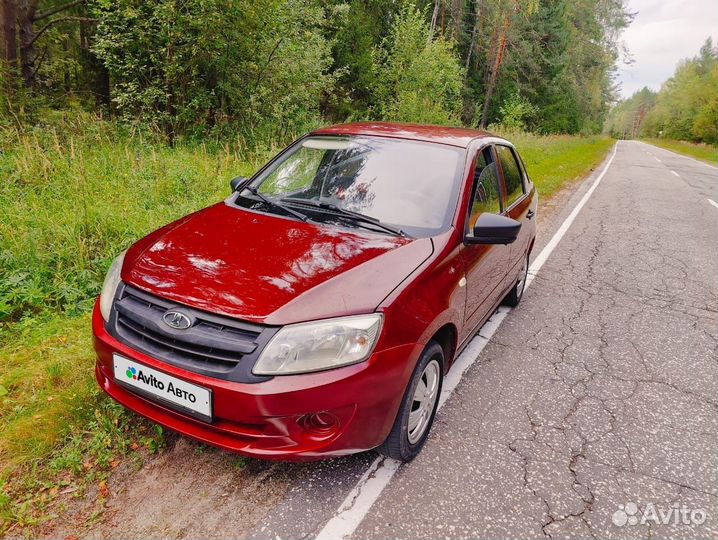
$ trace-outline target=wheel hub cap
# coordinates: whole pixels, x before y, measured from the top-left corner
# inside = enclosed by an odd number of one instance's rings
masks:
[[[431,360],[425,367],[415,389],[408,422],[408,439],[411,444],[415,444],[425,433],[430,421],[438,395],[439,382],[440,376],[440,368],[439,363],[435,360]]]
[[[520,272],[519,279],[517,283],[517,289],[518,297],[522,296],[524,290],[527,273],[528,268],[527,259],[525,258]]]

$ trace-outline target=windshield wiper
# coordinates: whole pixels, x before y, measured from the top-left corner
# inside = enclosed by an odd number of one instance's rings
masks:
[[[370,224],[398,236],[407,236],[403,230],[383,223],[379,219],[356,212],[343,208],[331,203],[309,199],[287,197],[282,199],[283,202],[288,202],[320,209],[328,211],[357,222]]]
[[[304,222],[306,222],[309,218],[308,216],[297,211],[279,202],[264,196],[256,187],[248,186],[244,188],[247,190],[267,205],[281,210],[290,214]]]

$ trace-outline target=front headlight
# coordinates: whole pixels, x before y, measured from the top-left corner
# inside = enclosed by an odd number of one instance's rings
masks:
[[[360,362],[369,357],[379,336],[382,322],[382,314],[371,314],[289,325],[283,328],[274,336],[261,354],[252,371],[257,375],[281,375],[303,373],[323,370]]]
[[[120,274],[126,251],[126,250],[119,254],[112,263],[106,275],[100,295],[100,310],[103,318],[107,323],[109,320],[112,304],[118,286],[120,282]]]

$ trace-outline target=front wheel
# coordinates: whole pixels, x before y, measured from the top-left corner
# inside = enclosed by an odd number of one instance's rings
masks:
[[[514,307],[518,305],[522,297],[525,287],[529,263],[529,256],[528,253],[524,257],[522,266],[517,280],[514,286],[505,297],[503,301],[504,305],[511,307]]]
[[[427,346],[423,352],[411,378],[392,429],[384,443],[377,449],[380,453],[403,462],[411,461],[421,450],[427,438],[435,417],[443,381],[444,352],[441,346],[433,340]]]

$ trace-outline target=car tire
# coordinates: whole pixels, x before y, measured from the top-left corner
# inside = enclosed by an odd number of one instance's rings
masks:
[[[516,307],[519,303],[523,295],[525,288],[527,275],[529,264],[529,256],[527,252],[524,258],[522,267],[518,278],[513,287],[506,296],[503,301],[503,304],[510,307]]]
[[[443,382],[443,375],[445,358],[443,349],[436,341],[431,341],[423,351],[406,390],[398,413],[393,426],[386,440],[377,450],[384,455],[403,462],[408,462],[418,455],[426,441],[432,426],[438,405]]]

